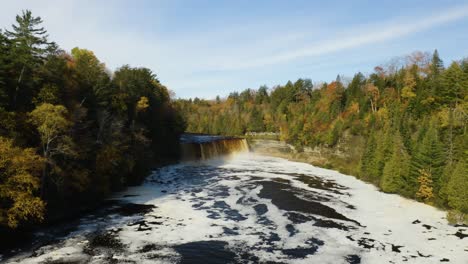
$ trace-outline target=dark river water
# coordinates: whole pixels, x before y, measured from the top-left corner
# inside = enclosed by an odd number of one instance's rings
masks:
[[[142,186],[130,188],[126,192],[115,195],[104,208],[73,223],[38,232],[33,246],[3,255],[3,262],[11,263],[231,263],[468,263],[468,228],[448,225],[444,213],[432,207],[393,195],[381,193],[373,186],[337,172],[287,160],[245,153],[224,159],[199,162],[191,162],[165,167],[153,173]]]

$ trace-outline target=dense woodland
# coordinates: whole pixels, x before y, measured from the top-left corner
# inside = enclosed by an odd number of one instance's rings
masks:
[[[362,179],[378,186],[385,192],[395,193],[444,208],[450,208],[449,219],[455,222],[468,222],[468,60],[454,61],[446,69],[437,51],[432,54],[417,52],[405,57],[395,59],[383,66],[376,67],[374,72],[367,76],[358,73],[349,81],[339,76],[331,83],[314,84],[310,79],[303,79],[270,88],[263,86],[257,90],[249,89],[239,93],[232,93],[225,99],[207,100],[195,99],[177,101],[177,106],[184,115],[190,132],[231,135],[243,135],[247,132],[280,132],[281,139],[293,145],[300,152],[306,147],[334,148],[345,137],[359,139],[363,142],[355,161],[351,161],[352,173]],[[356,147],[348,141],[351,148]]]
[[[28,226],[69,213],[70,208],[78,209],[92,205],[112,192],[140,182],[153,166],[177,159],[179,152],[178,140],[186,125],[189,132],[231,135],[243,135],[247,132],[280,132],[281,139],[295,146],[299,152],[308,147],[334,148],[345,137],[361,138],[364,143],[356,160],[352,165],[354,174],[363,180],[374,183],[386,192],[396,193],[434,205],[451,209],[449,216],[454,221],[468,221],[468,60],[452,62],[446,69],[436,50],[433,54],[418,52],[377,68],[368,76],[358,73],[350,81],[340,77],[330,83],[314,83],[307,78],[270,88],[263,86],[257,90],[248,89],[240,93],[233,93],[224,99],[208,100],[171,100],[169,90],[161,84],[154,73],[146,68],[136,68],[125,65],[112,72],[88,49],[75,48],[69,53],[61,49],[49,39],[41,19],[32,15],[30,11],[23,11],[11,28],[0,31],[0,230]]]
[[[42,221],[70,213],[70,208],[79,208],[94,204],[111,192],[141,181],[153,166],[177,158],[179,134],[184,131],[184,124],[173,108],[168,89],[159,82],[155,74],[147,68],[136,68],[125,65],[111,73],[90,50],[75,48],[69,53],[60,49],[55,43],[49,40],[46,30],[41,26],[41,18],[33,16],[30,11],[24,11],[10,28],[0,32],[0,229],[5,229],[30,226]]]

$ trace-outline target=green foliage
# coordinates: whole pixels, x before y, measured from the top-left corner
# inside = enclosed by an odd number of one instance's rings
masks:
[[[460,209],[460,203],[467,204],[461,191],[453,189],[455,185],[449,182],[460,181],[461,169],[455,170],[463,155],[467,134],[468,60],[453,63],[446,70],[437,50],[432,54],[417,51],[406,57],[404,65],[378,66],[368,77],[358,72],[348,84],[339,75],[334,82],[312,85],[311,79],[300,79],[270,88],[262,85],[258,90],[248,89],[239,93],[231,93],[228,98],[213,101],[200,99],[176,101],[176,107],[183,115],[189,132],[244,136],[244,132],[278,132],[280,139],[292,145],[299,151],[309,147],[329,148],[332,154],[328,163],[355,173],[360,178],[381,187],[383,191],[400,194],[440,206]],[[352,157],[346,163],[338,158],[343,150]],[[357,147],[348,138],[359,138],[363,147]]]
[[[364,179],[365,180],[370,180],[373,173],[372,174],[373,169],[375,166],[375,153],[377,145],[375,134],[373,131],[372,131],[367,140],[360,164],[360,178]]]
[[[8,40],[4,35],[1,29],[0,30],[0,107],[7,107],[9,102],[7,84],[6,85],[7,80],[6,75],[8,59],[8,53],[10,44]]]
[[[461,215],[467,212],[466,159],[468,76],[468,63],[466,59],[452,64],[446,70],[436,50],[432,56],[419,52],[409,56],[405,67],[376,67],[375,72],[367,76],[357,73],[348,85],[339,75],[332,83],[315,84],[309,79],[300,79],[270,88],[263,86],[256,90],[250,89],[211,101],[200,99],[172,101],[168,90],[150,69],[125,65],[112,73],[90,50],[75,48],[70,53],[59,51],[55,43],[49,41],[46,30],[41,27],[42,19],[33,16],[30,11],[24,11],[17,19],[11,30],[0,32],[0,133],[1,139],[0,192],[0,224],[14,227],[29,220],[40,220],[44,215],[46,202],[50,213],[93,202],[111,192],[141,181],[154,163],[161,164],[178,156],[178,137],[186,127],[189,132],[231,135],[243,135],[247,132],[280,132],[280,138],[298,148],[321,146],[337,150],[354,147],[343,142],[346,134],[367,142],[354,156],[347,169],[358,172],[360,178],[380,186],[385,192],[393,192],[452,208]]]
[[[431,62],[431,74],[435,76],[437,76],[441,74],[444,69],[444,65],[442,59],[441,59],[437,50],[438,49],[436,49],[433,54],[433,56]]]
[[[0,32],[0,225],[14,228],[21,224],[43,219],[47,213],[52,218],[95,203],[113,191],[120,190],[128,185],[141,182],[153,165],[175,160],[178,155],[178,140],[185,127],[184,121],[174,109],[169,90],[156,79],[156,75],[149,69],[124,66],[112,74],[91,50],[75,48],[69,53],[59,50],[55,44],[49,41],[46,30],[41,27],[42,20],[32,15],[30,11],[24,11],[17,19],[11,31]]]
[[[397,132],[393,141],[394,142],[391,157],[385,164],[381,181],[380,186],[384,192],[395,193],[401,193],[410,197],[412,193],[412,187],[415,183],[409,182],[409,165],[410,157],[407,152],[404,146],[400,135]]]
[[[442,81],[441,86],[442,90],[440,92],[440,102],[453,106],[461,102],[465,97],[468,93],[468,76],[461,68],[459,63],[453,62],[447,70],[443,72],[442,77]]]
[[[429,126],[416,150],[412,159],[411,175],[413,179],[417,179],[421,173],[420,171],[423,170],[430,174],[432,179],[436,184],[434,189],[437,194],[440,189],[440,181],[443,171],[445,164],[445,156],[444,152],[443,145],[440,140],[438,132],[436,126],[437,125],[433,120],[429,125]]]
[[[457,162],[454,171],[453,171],[448,184],[448,200],[449,206],[463,213],[468,214],[468,163],[466,157],[465,158]],[[468,156],[467,152],[464,156]]]
[[[344,125],[343,121],[341,119],[337,119],[332,126],[332,129],[329,131],[325,140],[327,146],[331,147],[336,145],[344,129],[343,130]]]
[[[21,107],[30,107],[31,100],[37,92],[36,88],[37,86],[37,70],[40,65],[47,56],[56,51],[56,46],[53,42],[49,42],[46,30],[39,25],[43,22],[41,18],[32,16],[31,11],[27,10],[16,16],[16,24],[12,25],[13,31],[6,30],[5,34],[11,44],[8,50],[8,55],[9,63],[8,68],[13,75],[9,76],[13,87],[7,90],[10,99],[9,106],[12,110]]]
[[[56,85],[50,84],[46,84],[39,92],[37,96],[33,99],[33,103],[38,106],[39,105],[43,103],[54,104],[58,104],[60,100],[59,95],[59,89]]]
[[[261,112],[255,107],[254,106],[250,114],[250,118],[247,130],[251,132],[262,132],[266,129],[265,128],[263,121],[263,116]]]

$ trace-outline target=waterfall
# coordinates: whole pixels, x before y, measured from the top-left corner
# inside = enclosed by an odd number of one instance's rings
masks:
[[[181,142],[181,147],[182,161],[195,160],[205,160],[222,156],[233,154],[235,153],[248,152],[249,148],[246,140],[241,138],[214,138],[211,141],[205,140],[198,142]]]

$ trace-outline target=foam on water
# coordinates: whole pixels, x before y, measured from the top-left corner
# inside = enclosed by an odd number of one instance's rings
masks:
[[[430,206],[405,199],[399,196],[381,193],[373,186],[337,172],[287,160],[243,153],[228,160],[213,160],[197,163],[186,163],[165,167],[153,173],[142,186],[132,188],[113,197],[128,203],[154,205],[154,209],[133,215],[111,214],[99,217],[93,215],[83,218],[76,230],[59,239],[54,243],[13,256],[6,262],[31,263],[61,261],[76,261],[95,263],[109,262],[164,263],[255,263],[262,262],[303,263],[437,263],[448,260],[452,263],[468,263],[468,240],[454,236],[456,232],[467,233],[467,228],[450,226],[445,219],[445,213]]]

